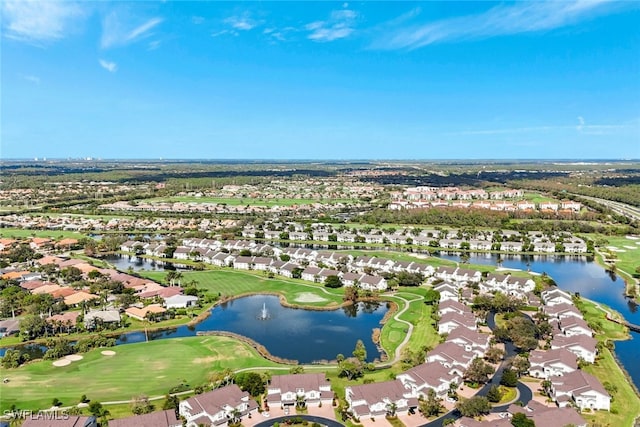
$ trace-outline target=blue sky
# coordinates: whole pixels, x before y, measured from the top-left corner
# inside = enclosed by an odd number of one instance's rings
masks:
[[[640,4],[636,2],[578,1],[536,2],[136,2],[2,1],[0,157],[7,159],[39,157],[265,159],[363,159],[640,158]]]

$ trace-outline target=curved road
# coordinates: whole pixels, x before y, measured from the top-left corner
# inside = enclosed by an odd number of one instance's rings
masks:
[[[505,342],[505,358],[496,371],[490,381],[479,390],[476,396],[485,396],[495,381],[498,383],[507,364],[507,360],[516,354],[515,348],[512,342]],[[435,420],[420,426],[421,427],[442,427],[445,420],[449,419],[454,420],[461,418],[461,414],[454,409]],[[517,387],[518,394],[514,401],[519,401],[526,405],[533,397],[531,390],[523,382],[518,382]],[[491,413],[505,412],[511,403],[498,406],[492,407]],[[495,327],[495,313],[491,313],[487,320],[487,325],[493,330]]]
[[[266,420],[262,422],[255,424],[254,427],[270,427],[277,422],[282,424],[285,420],[292,418],[301,418],[308,421],[313,422],[330,427],[343,427],[343,424],[337,421],[321,417],[316,416],[304,415],[299,415],[295,414],[290,416],[278,417],[271,419]]]

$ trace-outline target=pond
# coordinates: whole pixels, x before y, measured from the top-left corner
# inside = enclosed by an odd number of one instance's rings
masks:
[[[120,271],[126,271],[130,268],[134,271],[154,271],[177,270],[185,270],[186,266],[144,258],[135,256],[121,255],[110,255],[100,258],[100,259],[111,264]]]
[[[578,292],[582,296],[591,300],[602,303],[621,313],[629,322],[640,325],[640,311],[635,303],[624,296],[625,284],[623,279],[615,274],[608,272],[591,258],[583,256],[524,255],[471,254],[469,264],[498,265],[499,261],[503,268],[525,270],[540,274],[545,273],[552,277],[561,289],[572,292]],[[631,340],[615,342],[615,354],[632,379],[636,387],[640,388],[640,366],[637,362],[637,356],[640,352],[640,333],[631,332]],[[439,257],[459,262],[461,256],[443,253]]]
[[[329,311],[316,311],[290,308],[281,306],[278,296],[266,295],[256,295],[232,300],[213,308],[209,317],[194,326],[182,326],[172,329],[146,333],[142,331],[123,334],[117,338],[117,345],[122,345],[159,339],[194,336],[201,331],[229,331],[249,338],[264,346],[272,355],[306,364],[324,360],[334,360],[339,353],[349,358],[359,338],[364,342],[367,353],[367,361],[373,361],[380,358],[380,351],[372,340],[373,329],[382,327],[380,322],[388,310],[386,303],[361,303],[351,306]],[[29,346],[31,351],[47,351],[44,346]],[[261,320],[263,309],[267,310],[265,318]],[[1,357],[7,349],[0,349]]]

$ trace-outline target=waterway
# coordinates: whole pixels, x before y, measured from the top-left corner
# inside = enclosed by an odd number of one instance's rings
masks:
[[[624,296],[625,284],[623,279],[619,276],[608,272],[591,258],[583,256],[523,255],[471,254],[469,260],[470,264],[499,265],[506,269],[529,270],[533,273],[545,273],[552,277],[557,284],[559,288],[573,293],[578,292],[581,296],[608,306],[623,315],[625,319],[632,323],[640,325],[640,312],[638,305]],[[622,365],[629,374],[637,388],[640,388],[640,365],[637,360],[640,349],[640,333],[631,332],[631,339],[626,341],[615,341],[615,354]],[[461,257],[457,254],[448,254],[442,253],[439,257],[459,262]]]

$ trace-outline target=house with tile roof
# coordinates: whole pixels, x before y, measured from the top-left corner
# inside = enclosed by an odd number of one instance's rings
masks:
[[[290,406],[295,405],[300,400],[304,401],[307,406],[313,404],[317,405],[321,403],[331,404],[335,395],[331,390],[331,384],[324,373],[308,373],[302,374],[276,375],[272,376],[270,383],[267,387],[267,399],[269,404],[284,406]]]
[[[212,391],[191,397],[179,403],[179,415],[185,419],[187,427],[197,427],[202,424],[216,426],[228,423],[233,417],[236,410],[240,415],[240,419],[257,411],[258,406],[256,402],[250,398],[249,394],[242,391],[237,385],[233,384]]]
[[[578,369],[577,358],[575,354],[564,348],[547,350],[535,350],[529,353],[529,359],[530,364],[529,373],[532,377],[550,379],[551,377],[562,376]]]
[[[401,381],[406,390],[410,390],[412,396],[419,396],[426,397],[429,389],[433,389],[438,396],[442,397],[446,395],[450,388],[451,384],[462,384],[463,369],[455,366],[451,367],[447,367],[435,361],[421,364],[412,368],[407,371],[397,375],[396,378]]]
[[[572,401],[576,406],[582,410],[588,409],[593,410],[610,410],[611,397],[600,382],[600,381],[591,375],[581,370],[577,370],[559,377],[551,377],[551,393],[558,406],[563,407],[567,406]]]
[[[108,426],[111,427],[182,427],[182,421],[176,415],[176,411],[172,409],[170,410],[158,411],[140,415],[119,419],[110,420]]]
[[[572,352],[579,358],[589,363],[594,363],[597,353],[597,340],[590,336],[584,335],[565,336],[561,334],[559,335],[554,335],[551,344],[552,349],[564,348]]]
[[[349,411],[357,418],[373,418],[384,417],[395,409],[395,412],[400,414],[408,412],[410,408],[416,408],[418,405],[418,399],[412,396],[410,390],[405,389],[401,381],[397,380],[345,387],[345,399],[349,406]]]

